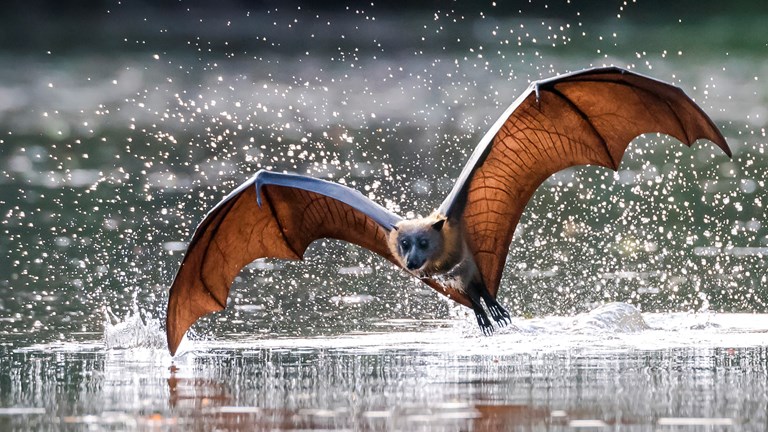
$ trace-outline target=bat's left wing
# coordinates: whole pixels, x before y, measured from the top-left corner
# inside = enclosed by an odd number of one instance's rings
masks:
[[[166,327],[169,351],[174,354],[184,334],[197,319],[211,312],[222,310],[226,304],[230,286],[243,267],[257,258],[268,257],[288,259],[300,259],[311,242],[321,238],[334,238],[357,244],[395,262],[387,247],[387,233],[400,221],[400,217],[370,200],[359,192],[339,184],[300,175],[259,171],[256,175],[236,189],[211,210],[196,230],[170,290]]]
[[[496,295],[513,234],[524,208],[538,186],[552,174],[569,166],[592,164],[616,170],[629,143],[638,135],[656,132],[671,135],[689,146],[699,138],[711,140],[730,156],[730,151],[723,136],[708,116],[679,88],[651,78],[613,67],[586,70],[535,82],[509,107],[479,143],[452,190],[438,211],[448,217],[464,221],[474,258],[490,293]]]

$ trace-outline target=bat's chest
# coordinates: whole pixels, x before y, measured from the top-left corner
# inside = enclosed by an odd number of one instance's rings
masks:
[[[457,290],[461,292],[465,292],[476,271],[476,267],[473,260],[470,258],[462,260],[445,272],[434,274],[431,278],[443,286]]]

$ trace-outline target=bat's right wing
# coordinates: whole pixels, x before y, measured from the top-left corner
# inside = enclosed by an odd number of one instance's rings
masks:
[[[402,218],[370,200],[359,192],[339,184],[300,175],[259,171],[256,175],[235,190],[211,210],[195,232],[170,290],[166,328],[169,351],[174,354],[184,334],[197,319],[211,312],[222,310],[226,304],[230,286],[243,267],[257,258],[268,257],[288,259],[300,259],[311,242],[321,238],[331,238],[343,240],[362,246],[394,262],[387,245],[387,234]]]
[[[616,170],[629,143],[640,134],[657,132],[671,135],[689,146],[699,138],[710,139],[730,156],[730,151],[722,135],[708,116],[679,88],[651,78],[614,67],[585,70],[535,82],[505,112],[479,143],[452,190],[438,211],[450,218],[462,219],[466,226],[469,244],[489,292],[495,297],[515,228],[527,203],[539,185],[552,174],[569,166],[593,164]]]

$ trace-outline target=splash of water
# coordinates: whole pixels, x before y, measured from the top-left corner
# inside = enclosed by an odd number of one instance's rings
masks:
[[[164,349],[166,345],[165,336],[159,320],[151,316],[144,312],[143,316],[138,304],[134,299],[132,311],[129,311],[122,320],[114,314],[108,306],[103,309],[104,315],[104,327],[103,340],[107,350],[144,348],[155,349]]]
[[[638,332],[651,329],[643,318],[640,310],[631,304],[619,302],[613,302],[601,306],[587,313],[578,315],[575,319],[571,331],[590,333],[600,332],[629,333]]]

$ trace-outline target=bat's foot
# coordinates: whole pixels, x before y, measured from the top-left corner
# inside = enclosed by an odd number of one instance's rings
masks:
[[[495,332],[492,322],[491,322],[482,305],[481,298],[490,312],[494,320],[502,326],[506,324],[509,319],[509,315],[507,311],[497,303],[495,299],[490,294],[482,283],[471,286],[467,293],[469,297],[479,325],[484,335],[489,336]]]
[[[491,316],[496,323],[500,326],[504,326],[511,323],[511,317],[507,310],[492,298],[490,300],[486,298],[485,301],[487,307],[490,312]]]
[[[495,329],[488,316],[481,306],[477,304],[473,306],[473,310],[475,313],[479,327],[480,327],[484,335],[489,336],[493,334]]]

